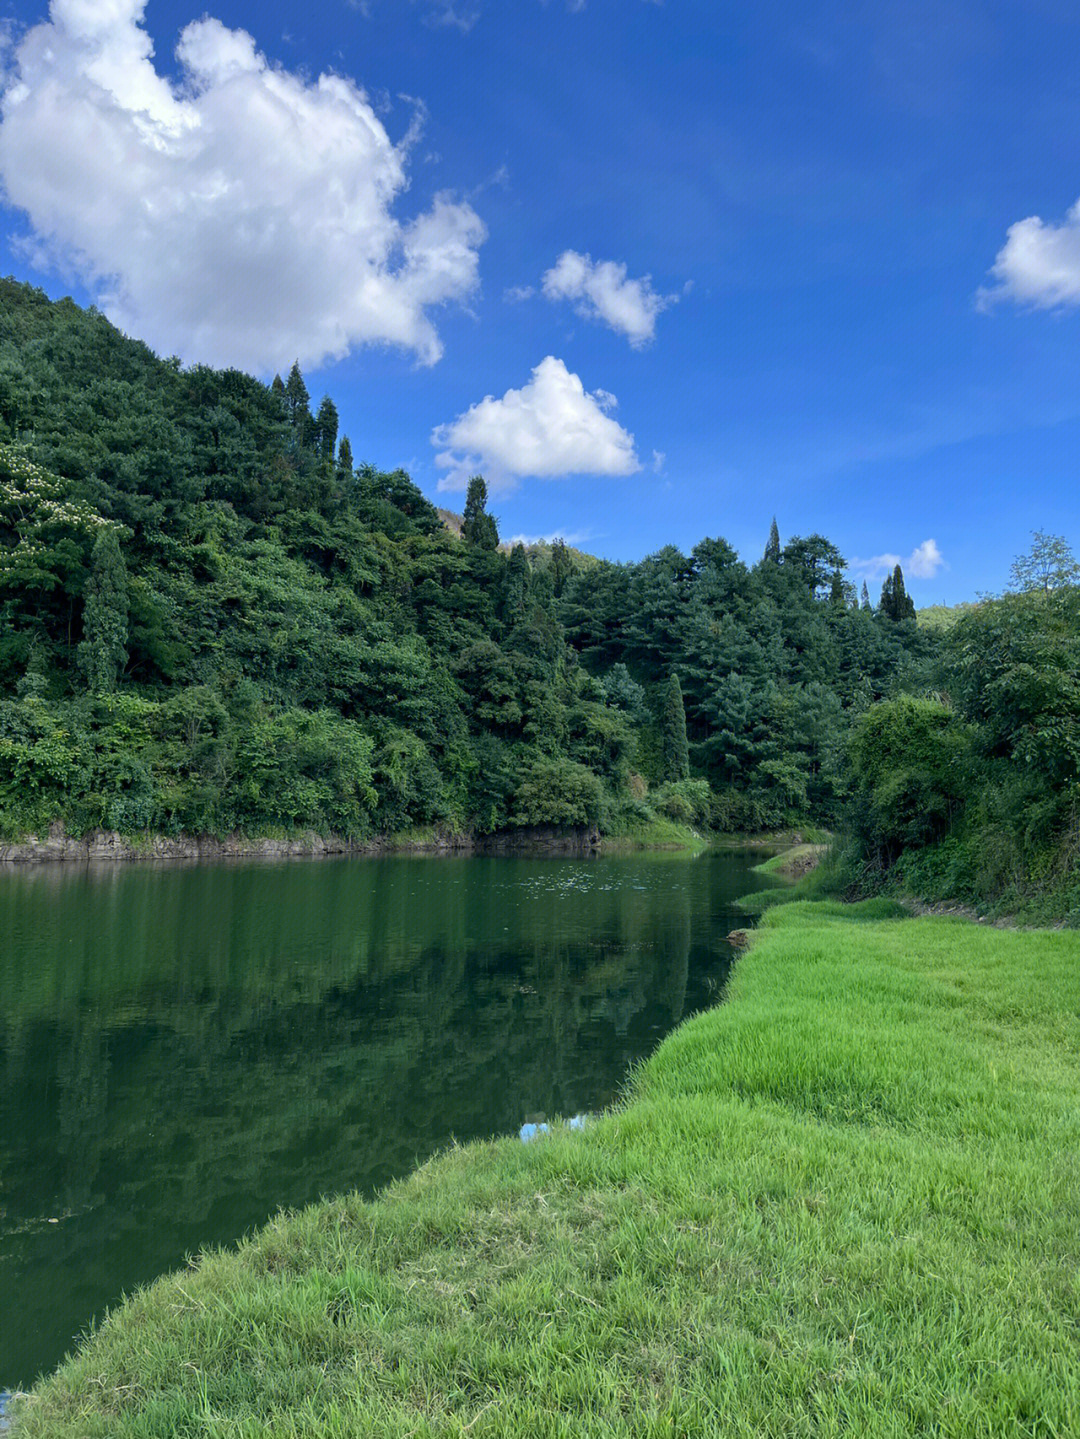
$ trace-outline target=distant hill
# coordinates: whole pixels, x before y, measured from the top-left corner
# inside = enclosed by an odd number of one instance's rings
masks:
[[[444,527],[457,538],[462,538],[463,522],[463,515],[441,507],[437,507],[436,512]]]
[[[916,618],[920,626],[936,634],[943,633],[952,628],[963,615],[970,612],[978,607],[977,602],[963,602],[952,606],[940,605],[929,606],[917,611]]]
[[[552,542],[545,540],[522,544],[528,557],[541,568],[545,568],[550,561],[553,548]],[[566,551],[571,559],[574,572],[590,569],[603,563],[598,557],[567,544]],[[464,520],[461,514],[438,506],[436,512],[445,529],[457,538],[462,538]],[[509,554],[513,547],[511,542],[504,540],[497,546],[502,553]]]

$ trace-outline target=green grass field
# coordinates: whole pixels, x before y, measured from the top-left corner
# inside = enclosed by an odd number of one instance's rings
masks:
[[[525,1146],[511,1139],[448,1152],[370,1204],[348,1196],[275,1221],[236,1252],[217,1254],[137,1295],[23,1406],[17,1432],[29,1436],[214,1436],[235,1439],[353,1436],[856,1436],[1075,1436],[1080,1430],[1080,940],[1069,932],[1006,932],[948,919],[883,919],[887,906],[790,905],[768,912],[754,948],[738,963],[727,1003],[682,1025],[635,1076],[624,1105],[583,1132],[559,1131]]]

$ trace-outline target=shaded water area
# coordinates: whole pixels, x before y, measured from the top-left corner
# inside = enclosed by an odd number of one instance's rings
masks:
[[[749,868],[761,855],[708,853],[697,857],[658,854],[593,858],[406,858],[170,865],[54,866],[0,873],[0,1390],[29,1382],[58,1363],[90,1321],[130,1289],[174,1267],[203,1245],[231,1243],[275,1213],[348,1188],[371,1193],[451,1141],[519,1131],[523,1123],[599,1109],[615,1098],[631,1067],[686,1015],[716,1001],[733,957],[724,937],[739,921],[731,902],[758,883]]]

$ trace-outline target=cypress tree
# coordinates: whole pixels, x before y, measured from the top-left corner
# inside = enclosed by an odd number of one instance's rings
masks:
[[[566,582],[573,570],[573,565],[568,548],[560,537],[553,542],[551,556],[554,595],[557,599],[562,595]]]
[[[297,360],[293,362],[285,389],[285,398],[286,410],[291,423],[303,431],[310,420],[310,397]]]
[[[354,469],[354,465],[350,441],[347,436],[343,436],[338,449],[337,463],[339,472],[346,478],[351,478]]]
[[[86,594],[83,621],[84,638],[79,647],[79,662],[92,693],[103,694],[115,689],[118,675],[127,661],[128,615],[127,573],[116,530],[110,525],[101,529],[93,547],[91,574]]]
[[[899,563],[895,571],[895,588],[898,619],[903,620],[907,619],[914,620],[916,616],[916,609],[914,601],[906,592],[903,574]]]
[[[765,550],[763,558],[765,562],[780,564],[781,556],[781,550],[779,533],[776,519],[774,515],[771,525],[769,537]]]
[[[894,622],[915,618],[915,602],[907,595],[901,566],[897,563],[892,574],[887,577],[883,585],[879,608],[881,613]]]
[[[663,775],[664,781],[679,781],[689,778],[689,757],[683,697],[680,683],[677,673],[672,672],[665,690],[663,709],[661,718]]]
[[[504,582],[505,590],[504,612],[508,621],[513,624],[519,621],[525,614],[530,578],[529,565],[524,546],[520,543],[513,545],[506,569]]]
[[[324,396],[320,404],[314,424],[314,446],[318,455],[323,459],[332,463],[336,454],[339,417],[335,405],[329,396]]]
[[[466,542],[479,548],[493,550],[498,547],[498,533],[496,519],[486,512],[487,490],[483,476],[475,475],[469,481],[463,518],[462,535]]]
[[[891,620],[895,619],[895,606],[894,601],[895,573],[888,575],[883,583],[878,609],[880,614]]]
[[[871,611],[872,608],[866,581],[862,583],[861,596],[861,609],[864,611]]]
[[[486,484],[481,475],[475,475],[469,481],[463,515],[462,536],[468,543],[475,544],[479,542],[480,521],[485,511],[487,495]]]
[[[285,385],[281,378],[280,374],[275,374],[271,387],[271,393],[280,406],[283,411],[287,410],[287,398]]]

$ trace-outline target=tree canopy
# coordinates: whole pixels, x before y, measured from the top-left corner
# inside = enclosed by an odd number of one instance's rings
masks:
[[[601,563],[561,543],[503,549],[482,476],[471,480],[459,539],[405,473],[356,462],[330,395],[313,412],[299,364],[267,386],[241,372],[163,362],[94,313],[9,281],[0,282],[0,825],[13,834],[63,818],[70,826],[218,831],[308,827],[359,836],[421,824],[487,830],[534,823],[598,823],[609,831],[645,822],[654,809],[726,829],[839,818],[846,794],[845,735],[868,706],[928,682],[935,641],[913,625],[898,625],[856,604],[840,552],[819,533],[781,545],[775,521],[761,562],[748,567],[723,537],[704,538],[688,555],[670,545],[634,564]]]

